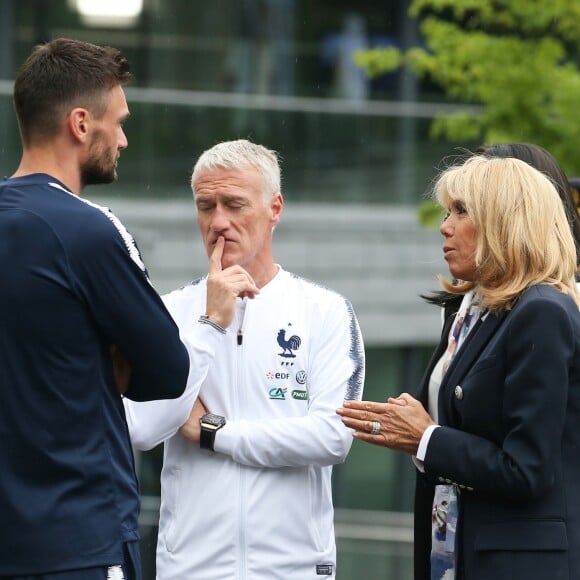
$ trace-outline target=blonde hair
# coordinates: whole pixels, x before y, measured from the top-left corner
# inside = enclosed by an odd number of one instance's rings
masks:
[[[482,306],[492,311],[509,310],[523,291],[533,284],[548,284],[569,295],[580,305],[580,296],[575,285],[576,253],[574,240],[559,196],[554,186],[547,177],[523,161],[513,158],[491,158],[478,155],[470,158],[461,165],[452,167],[443,172],[436,181],[433,195],[442,206],[447,208],[452,200],[461,200],[475,225],[477,234],[475,261],[477,270],[475,282],[458,281],[453,284],[442,278],[441,282],[445,290],[455,293],[464,293],[476,286],[482,297]]]

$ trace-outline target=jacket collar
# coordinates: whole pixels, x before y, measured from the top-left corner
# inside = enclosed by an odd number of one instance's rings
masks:
[[[456,385],[459,385],[498,329],[501,325],[507,315],[507,311],[499,314],[490,313],[478,320],[453,360],[443,379],[440,389],[439,404],[439,418],[446,424],[450,416],[451,409],[449,406],[451,398],[448,394],[449,388],[453,394]]]

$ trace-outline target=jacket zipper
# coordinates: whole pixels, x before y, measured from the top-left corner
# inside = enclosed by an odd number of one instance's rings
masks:
[[[245,533],[246,525],[246,485],[245,481],[246,477],[245,466],[239,464],[239,491],[240,495],[238,520],[239,522],[238,536],[239,546],[239,579],[243,580],[247,578],[246,561],[246,537]],[[247,299],[243,299],[243,303],[240,311],[240,317],[238,322],[237,341],[238,348],[236,353],[237,365],[237,379],[236,384],[237,388],[238,412],[240,413],[242,409],[243,370],[244,365],[243,352],[243,332],[248,304]]]

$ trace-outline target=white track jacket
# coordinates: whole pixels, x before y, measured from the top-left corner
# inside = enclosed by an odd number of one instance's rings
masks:
[[[336,556],[331,489],[332,465],[344,461],[352,444],[352,432],[345,427],[335,410],[346,399],[361,399],[364,377],[364,351],[359,327],[350,303],[337,293],[281,270],[253,300],[238,300],[237,317],[225,335],[197,322],[206,305],[206,278],[164,296],[164,301],[183,334],[198,326],[201,337],[207,338],[208,328],[213,332],[209,344],[200,338],[199,361],[191,360],[202,370],[199,395],[209,411],[226,417],[227,423],[216,435],[215,452],[200,449],[177,433],[191,410],[191,391],[179,399],[144,403],[126,402],[127,417],[134,446],[147,450],[165,440],[157,563],[157,580],[313,580],[336,577]]]

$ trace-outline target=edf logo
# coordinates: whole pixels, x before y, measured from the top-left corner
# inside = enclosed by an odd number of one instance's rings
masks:
[[[275,372],[277,373],[272,372],[268,372],[266,376],[267,376],[267,378],[271,380],[274,379],[280,379],[285,380],[290,378],[290,373],[282,372]]]

